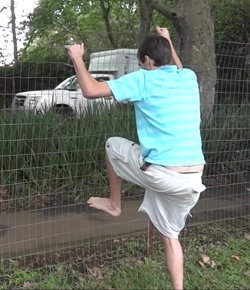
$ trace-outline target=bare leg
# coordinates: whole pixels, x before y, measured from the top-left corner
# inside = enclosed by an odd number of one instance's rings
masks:
[[[108,157],[106,152],[106,154],[105,155],[108,175],[110,188],[111,193],[109,198],[107,198],[91,197],[87,202],[89,206],[97,209],[102,210],[114,216],[119,216],[121,213],[121,193],[122,179],[118,176],[116,174]]]
[[[171,239],[164,236],[163,237],[163,241],[165,250],[165,254],[168,268],[171,276],[173,289],[178,290],[176,289],[181,290],[183,289],[183,253],[181,245],[178,239]]]

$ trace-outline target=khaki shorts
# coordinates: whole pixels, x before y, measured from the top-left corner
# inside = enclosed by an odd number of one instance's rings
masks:
[[[205,190],[205,187],[202,183],[201,179],[202,173],[196,173],[184,174],[176,172],[159,165],[151,164],[145,172],[140,169],[144,162],[142,154],[139,145],[126,139],[118,137],[112,137],[107,140],[106,147],[106,152],[116,174],[125,180],[133,183],[146,189],[143,201],[139,209],[141,211],[147,213],[151,221],[161,234],[167,237],[177,239],[180,232],[183,228],[187,217],[191,209],[194,207],[198,200],[201,192]]]

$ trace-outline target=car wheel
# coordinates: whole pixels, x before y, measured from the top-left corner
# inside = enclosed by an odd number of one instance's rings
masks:
[[[73,115],[73,109],[71,107],[64,105],[57,105],[53,107],[53,112],[60,116],[67,117],[69,117]]]

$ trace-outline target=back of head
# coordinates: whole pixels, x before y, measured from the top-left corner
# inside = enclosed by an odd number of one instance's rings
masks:
[[[161,66],[166,65],[170,63],[172,54],[171,49],[171,47],[169,41],[165,38],[161,36],[157,35],[149,35],[142,41],[138,49],[137,57],[143,64],[145,61],[145,56],[147,56],[154,60],[154,65],[157,66]]]

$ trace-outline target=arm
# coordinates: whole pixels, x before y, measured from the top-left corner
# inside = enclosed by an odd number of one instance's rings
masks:
[[[184,67],[183,66],[182,63],[178,56],[172,43],[168,29],[166,28],[158,27],[157,25],[156,30],[158,34],[159,35],[165,38],[169,41],[171,47],[172,53],[172,60],[176,65],[179,69]]]
[[[109,87],[106,82],[99,82],[94,79],[88,71],[83,60],[83,56],[85,51],[83,42],[82,44],[76,44],[68,46],[66,46],[66,48],[71,59],[74,65],[75,70],[78,80],[80,86],[82,91],[85,98],[90,99],[100,98],[105,97],[109,97],[113,95]]]

